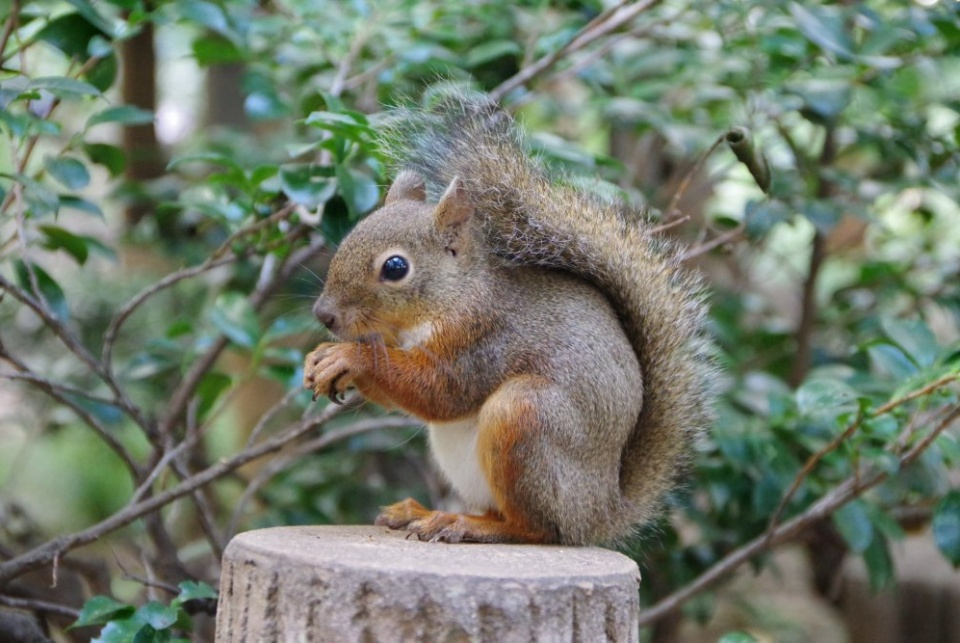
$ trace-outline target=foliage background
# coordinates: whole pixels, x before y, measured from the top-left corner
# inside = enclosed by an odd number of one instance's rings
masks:
[[[671,518],[652,527],[632,550],[644,571],[642,620],[654,638],[668,641],[681,618],[711,616],[710,583],[773,546],[807,542],[818,588],[826,595],[843,556],[861,556],[877,590],[895,582],[889,547],[909,530],[927,528],[951,565],[960,564],[960,499],[956,476],[960,317],[960,15],[954,2],[701,2],[696,0],[467,2],[3,0],[0,90],[0,605],[28,609],[58,636],[88,637],[106,622],[103,637],[208,635],[212,592],[221,549],[236,531],[274,524],[370,522],[378,506],[412,494],[438,505],[455,501],[427,465],[419,428],[367,406],[345,410],[312,402],[299,388],[303,352],[322,337],[308,311],[335,243],[377,203],[389,178],[375,148],[377,114],[386,106],[424,102],[437,79],[468,83],[492,93],[531,130],[534,151],[589,189],[620,196],[648,209],[711,282],[712,326],[725,374],[717,424],[697,452],[696,469]],[[727,142],[733,127],[746,128],[753,156],[740,163]],[[772,181],[761,190],[755,174],[765,163]],[[81,628],[63,633],[86,601]]]

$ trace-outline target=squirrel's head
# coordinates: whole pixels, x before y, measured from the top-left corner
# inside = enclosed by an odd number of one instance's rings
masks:
[[[400,344],[430,324],[455,310],[458,302],[467,302],[471,288],[480,287],[489,259],[477,237],[473,220],[474,208],[460,181],[455,178],[436,204],[427,204],[424,180],[415,172],[405,171],[400,173],[388,192],[384,206],[367,217],[345,238],[331,261],[324,290],[312,309],[320,322],[341,339],[375,338],[390,345]]]

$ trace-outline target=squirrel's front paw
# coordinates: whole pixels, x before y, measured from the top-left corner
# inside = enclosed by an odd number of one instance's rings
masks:
[[[319,395],[325,395],[332,401],[338,404],[342,402],[342,395],[350,388],[357,373],[357,360],[360,347],[354,344],[334,343],[323,343],[306,356],[304,368],[304,387],[313,391],[315,400]]]

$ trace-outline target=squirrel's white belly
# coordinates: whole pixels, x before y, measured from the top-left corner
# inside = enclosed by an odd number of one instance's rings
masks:
[[[473,416],[459,421],[442,423],[432,423],[428,425],[430,446],[434,457],[443,473],[462,499],[471,510],[482,511],[496,506],[488,481],[481,467],[477,449],[477,417]]]

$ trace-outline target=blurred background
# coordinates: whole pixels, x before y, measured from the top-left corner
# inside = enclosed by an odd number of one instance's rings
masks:
[[[646,210],[661,234],[687,245],[686,259],[710,284],[711,326],[724,376],[716,424],[699,446],[688,486],[672,498],[673,511],[624,550],[641,565],[642,638],[651,641],[960,641],[960,428],[960,4],[952,0],[768,2],[678,0],[600,1],[0,0],[0,640],[210,640],[221,550],[237,531],[272,525],[370,523],[380,506],[411,495],[429,504],[456,509],[457,501],[430,465],[421,427],[369,405],[333,406],[300,390],[302,355],[325,337],[309,313],[338,240],[378,203],[392,176],[376,144],[379,115],[391,106],[427,105],[438,80],[491,92],[528,130],[530,150],[571,183]]]

